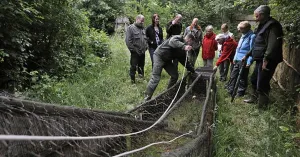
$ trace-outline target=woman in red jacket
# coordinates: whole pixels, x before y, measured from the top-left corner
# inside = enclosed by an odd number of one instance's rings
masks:
[[[222,81],[226,81],[227,76],[229,68],[230,63],[231,63],[237,47],[237,44],[235,40],[234,40],[230,37],[223,34],[220,34],[216,36],[216,40],[221,46],[222,44],[221,51],[221,55],[218,60],[217,59],[216,65],[214,68],[215,71],[221,63],[225,63],[225,68],[223,72],[220,72],[220,80]]]
[[[204,64],[204,67],[213,67],[213,60],[215,56],[215,51],[218,49],[216,39],[215,41],[216,34],[213,33],[213,27],[210,25],[209,25],[205,28],[206,32],[206,33],[203,39],[202,46],[202,56]]]

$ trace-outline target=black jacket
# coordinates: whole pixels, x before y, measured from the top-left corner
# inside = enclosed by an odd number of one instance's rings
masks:
[[[158,34],[160,41],[160,43],[156,43],[156,33],[153,25],[152,24],[150,25],[146,28],[146,35],[148,39],[148,43],[149,47],[155,48],[163,42],[163,31],[161,27],[157,27],[159,28],[159,32]]]
[[[262,24],[260,24],[255,32],[256,36],[254,43],[254,45],[252,51],[252,55],[254,60],[263,60],[263,59],[274,62],[278,63],[282,61],[283,59],[282,51],[283,37],[283,32],[281,24],[276,20],[272,18],[270,18],[266,23]]]
[[[171,21],[167,24],[166,29],[167,35],[167,39],[171,37],[173,35],[180,35],[182,31],[182,25],[181,23],[177,24],[174,24],[173,26],[172,21]]]

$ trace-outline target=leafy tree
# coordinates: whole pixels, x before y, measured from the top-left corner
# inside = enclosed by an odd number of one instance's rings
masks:
[[[114,1],[108,0],[84,0],[79,7],[80,9],[84,9],[87,11],[90,22],[90,27],[93,27],[107,32],[111,35],[114,31],[114,23],[117,16],[121,14],[122,10],[123,9],[119,9],[124,5],[123,1],[115,0]]]
[[[270,0],[270,5],[272,9],[271,11],[274,16],[280,21],[283,26],[285,33],[285,38],[288,44],[293,47],[300,48],[300,29],[299,31],[300,23],[300,18],[298,10],[300,10],[299,1],[295,0]]]

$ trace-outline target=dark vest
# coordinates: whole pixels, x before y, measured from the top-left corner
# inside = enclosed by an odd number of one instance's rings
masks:
[[[253,49],[252,52],[252,56],[254,60],[262,60],[267,49],[268,35],[270,26],[278,22],[272,18],[268,21],[255,32],[256,36],[254,43]]]

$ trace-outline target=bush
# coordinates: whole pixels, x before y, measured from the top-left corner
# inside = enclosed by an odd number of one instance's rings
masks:
[[[45,75],[51,78],[55,76],[57,79],[61,79],[77,71],[78,68],[86,63],[85,58],[92,53],[102,57],[109,57],[109,53],[107,43],[107,38],[106,34],[89,28],[89,21],[85,13],[75,7],[77,3],[71,0],[67,1],[54,0],[52,1],[33,1],[29,0],[19,1],[12,1],[4,0],[0,2],[0,89],[21,90],[30,86],[35,83]],[[31,72],[35,73],[35,77],[39,77],[33,81]]]
[[[88,45],[90,49],[89,51],[95,55],[102,58],[103,57],[109,58],[107,57],[109,57],[111,52],[110,53],[108,42],[109,44],[109,39],[105,32],[104,31],[100,31],[92,28],[93,29],[90,29],[88,36]]]

